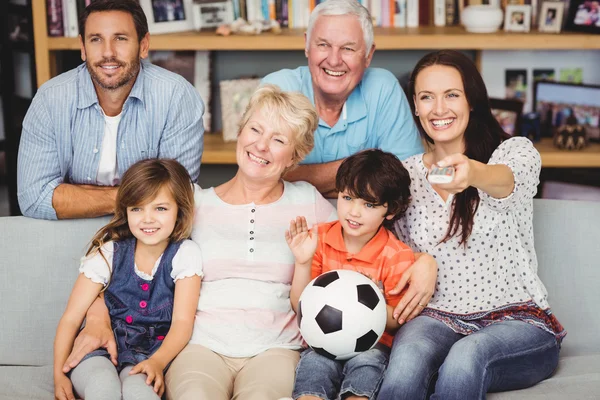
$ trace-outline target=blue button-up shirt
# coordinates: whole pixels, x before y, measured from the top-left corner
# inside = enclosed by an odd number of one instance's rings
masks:
[[[422,144],[405,95],[393,74],[386,70],[377,68],[368,68],[357,86],[351,93],[345,103],[339,119],[332,128],[321,118],[315,134],[315,147],[304,160],[305,164],[325,163],[345,158],[363,149],[376,148],[393,153],[401,160],[423,152]],[[304,66],[294,70],[286,69],[267,75],[261,82],[274,84],[286,91],[300,91],[314,103],[314,96],[312,78],[308,67]]]
[[[94,86],[86,66],[82,64],[77,68],[55,77],[40,87],[24,119],[18,157],[18,198],[21,210],[24,215],[37,218],[56,219],[56,213],[52,205],[52,199],[55,188],[62,183],[95,185],[102,149],[105,121]],[[153,158],[173,158],[180,162],[188,171],[195,182],[198,178],[203,146],[203,122],[204,105],[196,89],[181,76],[144,61],[130,93],[123,106],[122,115],[117,134],[117,166],[119,177],[133,164],[139,160]]]

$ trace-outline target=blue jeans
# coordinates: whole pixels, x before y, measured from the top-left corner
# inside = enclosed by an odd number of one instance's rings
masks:
[[[372,349],[364,352],[346,361],[335,361],[320,355],[309,348],[303,352],[296,369],[296,375],[293,393],[293,398],[297,399],[302,396],[315,396],[327,400],[332,400],[350,395],[363,396],[374,400],[381,383],[389,356],[386,346],[377,345]]]
[[[397,400],[402,399],[417,400],[426,399],[430,393],[432,399],[485,399],[486,393],[519,389],[529,387],[549,377],[558,365],[559,345],[554,335],[523,321],[510,321],[495,323],[467,336],[456,333],[443,323],[427,316],[420,316],[405,324],[395,335],[388,368],[385,374],[378,399],[387,400]]]

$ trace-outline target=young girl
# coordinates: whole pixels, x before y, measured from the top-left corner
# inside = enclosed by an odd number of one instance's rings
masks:
[[[398,236],[414,250],[431,254],[435,257],[439,268],[435,294],[429,302],[418,304],[424,309],[421,315],[401,327],[395,336],[388,366],[378,399],[424,399],[432,392],[431,399],[486,399],[486,393],[519,389],[531,386],[551,375],[557,365],[560,343],[566,332],[549,308],[546,289],[538,277],[533,232],[533,198],[536,193],[541,165],[539,154],[527,138],[517,137],[502,141],[505,134],[491,112],[485,84],[474,63],[467,56],[455,51],[439,51],[425,56],[414,68],[409,85],[409,96],[417,125],[424,138],[434,146],[427,152],[403,161],[411,177],[411,202],[405,215],[396,224]],[[429,174],[433,166],[443,167],[454,166],[455,172],[450,183],[431,184]]]
[[[56,399],[74,399],[73,388],[79,397],[85,399],[159,399],[164,391],[163,371],[190,339],[200,290],[200,279],[203,275],[200,248],[188,239],[192,227],[194,199],[191,181],[185,169],[177,161],[152,159],[137,162],[124,174],[117,195],[117,205],[113,219],[95,235],[80,267],[80,274],[74,286],[65,312],[58,325],[55,342],[54,378]],[[115,368],[104,349],[93,351],[67,376],[63,367],[88,309],[102,290],[117,343],[118,356]]]

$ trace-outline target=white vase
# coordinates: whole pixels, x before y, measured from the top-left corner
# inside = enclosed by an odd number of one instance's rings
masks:
[[[465,7],[461,14],[461,22],[465,27],[468,32],[477,33],[492,33],[497,31],[503,22],[503,12],[499,7],[492,5],[474,5]]]

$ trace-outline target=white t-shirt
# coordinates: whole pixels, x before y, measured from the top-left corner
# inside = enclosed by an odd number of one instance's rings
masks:
[[[496,199],[479,190],[480,202],[474,220],[473,230],[468,240],[466,248],[459,244],[460,237],[453,237],[444,243],[437,244],[444,238],[448,228],[453,198],[451,194],[445,203],[426,178],[428,169],[423,165],[422,154],[411,157],[403,162],[411,177],[411,203],[404,217],[395,224],[399,238],[415,251],[428,253],[436,259],[438,266],[438,276],[435,292],[428,306],[433,309],[463,315],[493,310],[508,304],[528,302],[532,300],[542,309],[548,309],[547,292],[537,275],[538,264],[534,246],[532,218],[533,214],[533,198],[536,193],[541,165],[540,156],[530,140],[523,138],[511,138],[500,145],[493,153],[488,164],[505,164],[513,171],[515,182],[514,192],[504,199]]]
[[[181,279],[195,275],[203,277],[202,256],[199,246],[191,240],[185,240],[180,246],[172,261],[172,269],[171,276],[174,282]],[[103,245],[101,249],[106,261],[99,252],[95,252],[87,256],[82,257],[79,272],[83,274],[94,282],[102,284],[106,286],[109,281],[112,269],[114,250],[114,242],[110,241]],[[135,265],[135,273],[141,278],[148,281],[152,280],[160,264],[162,258],[162,254],[157,260],[150,275],[140,271]]]
[[[116,186],[120,181],[118,174],[116,154],[117,146],[117,137],[118,127],[122,116],[122,112],[116,116],[111,117],[104,114],[105,125],[103,141],[101,149],[102,151],[99,164],[97,176],[97,181],[100,185],[109,186]]]

